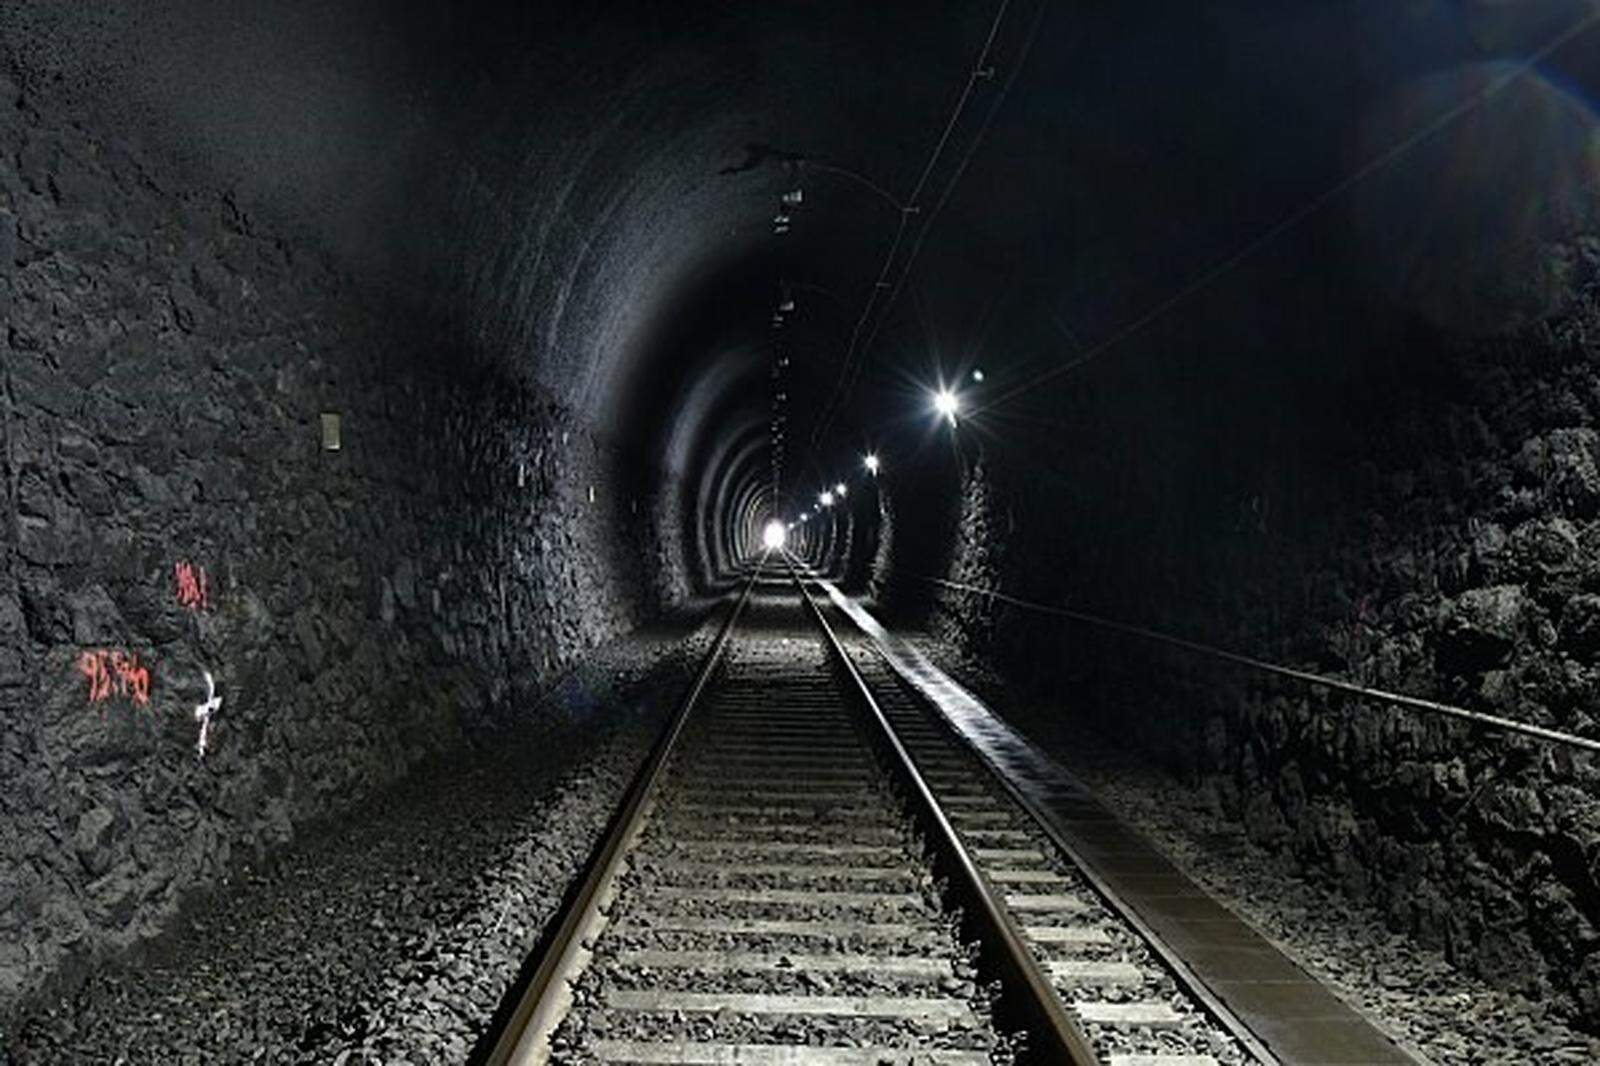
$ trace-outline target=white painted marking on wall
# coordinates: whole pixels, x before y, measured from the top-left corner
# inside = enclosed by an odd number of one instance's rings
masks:
[[[197,755],[203,760],[208,746],[210,718],[222,707],[223,698],[216,694],[214,679],[209,670],[202,669],[207,689],[207,697],[206,701],[194,707],[194,718],[201,725],[197,744]]]

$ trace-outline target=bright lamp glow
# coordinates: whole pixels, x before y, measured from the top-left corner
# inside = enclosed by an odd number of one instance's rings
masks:
[[[819,503],[824,507],[831,507],[834,502],[834,494],[830,491],[825,491],[819,495]]]
[[[841,498],[847,495],[847,486],[842,482],[836,484],[833,491],[836,496]]]
[[[786,541],[787,532],[782,522],[773,519],[767,523],[763,530],[763,545],[769,552],[782,549]]]
[[[960,401],[958,396],[947,388],[940,388],[934,397],[933,404],[935,411],[941,416],[954,423],[960,408]]]
[[[874,454],[869,453],[863,458],[863,463],[868,472],[875,475],[879,472],[881,464],[879,458]]]

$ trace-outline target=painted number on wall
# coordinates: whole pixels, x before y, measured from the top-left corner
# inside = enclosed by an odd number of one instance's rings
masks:
[[[198,567],[188,561],[180,561],[175,564],[176,591],[178,602],[185,607],[198,613],[210,608],[208,575],[203,567]]]
[[[145,706],[149,705],[150,677],[149,670],[140,664],[137,656],[118,650],[93,650],[82,652],[78,662],[78,668],[88,681],[88,698],[91,703],[105,702],[115,696],[130,698],[136,705]]]

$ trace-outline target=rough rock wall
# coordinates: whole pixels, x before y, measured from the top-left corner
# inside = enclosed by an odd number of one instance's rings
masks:
[[[969,589],[1000,588],[1011,529],[1008,502],[997,484],[993,463],[981,451],[961,470],[961,482],[955,493],[959,508],[954,524],[954,543],[947,571],[937,576],[964,588],[938,587],[930,589],[934,609],[930,616],[935,633],[944,639],[953,641],[973,654],[993,655],[997,618],[996,602]]]
[[[970,512],[965,490],[972,468],[957,448],[938,448],[918,456],[915,461],[899,462],[879,475],[881,529],[872,564],[872,593],[885,619],[900,625],[915,626],[928,623],[937,628],[960,623],[954,615],[937,607],[941,593],[928,579],[947,575],[962,566],[956,544],[967,542],[964,515]]]
[[[896,517],[893,493],[881,482],[876,494],[877,520],[878,534],[874,551],[869,564],[868,594],[874,598],[881,598],[886,595],[893,577],[893,563],[895,547]]]
[[[681,474],[663,470],[660,484],[670,488],[654,488],[642,491],[640,501],[630,505],[629,526],[636,538],[637,551],[634,558],[644,560],[640,585],[652,602],[658,604],[682,604],[693,597],[687,536],[681,514],[681,501],[670,487],[680,482]]]
[[[1417,694],[1596,738],[1600,676],[1600,311],[1591,292],[1566,316],[1498,340],[1444,343],[1432,335],[1410,339],[1419,350],[1381,353],[1343,382],[1221,388],[1214,402],[1186,394],[1187,413],[1160,409],[1119,415],[1092,393],[1066,408],[1060,425],[1086,429],[1057,443],[1057,469],[1043,469],[1020,440],[966,476],[958,550],[945,576],[1152,627],[1387,690]],[[1246,823],[1253,837],[1313,877],[1331,879],[1464,967],[1504,985],[1565,999],[1591,1028],[1600,1028],[1600,770],[1594,757],[1326,694],[946,590],[935,608],[938,628],[1001,661],[1007,672],[1152,753]]]
[[[182,184],[136,150],[0,76],[0,457],[0,1016],[40,982],[158,931],[188,891],[223,879],[235,859],[285,841],[303,823],[341,810],[427,755],[515,710],[518,692],[547,679],[584,648],[633,623],[643,600],[594,548],[618,506],[601,484],[605,450],[557,404],[489,376],[470,377],[471,355],[443,348],[447,334],[401,308],[373,304],[315,253],[266,233],[226,195]],[[341,449],[321,449],[321,413],[341,415]],[[219,700],[201,734],[209,671]]]
[[[884,514],[880,486],[875,482],[863,482],[856,491],[856,497],[852,502],[852,535],[842,577],[844,587],[855,593],[870,588],[874,564],[880,553],[886,550],[883,546],[884,536],[882,521]]]

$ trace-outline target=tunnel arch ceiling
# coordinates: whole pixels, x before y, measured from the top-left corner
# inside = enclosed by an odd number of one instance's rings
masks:
[[[1481,44],[1474,11],[1374,14],[1341,22],[1313,9],[1240,3],[1216,15],[1136,4],[1123,11],[1065,15],[1034,4],[1003,19],[993,74],[974,81],[976,102],[951,126],[951,149],[931,171],[930,193],[889,271],[878,273],[899,231],[892,199],[917,185],[997,9],[974,5],[943,19],[911,19],[908,8],[846,14],[780,5],[757,14],[685,16],[633,70],[606,85],[599,122],[573,111],[545,121],[509,109],[492,129],[505,165],[476,188],[498,211],[479,211],[476,270],[473,306],[508,353],[529,353],[536,379],[560,389],[623,443],[624,467],[665,453],[670,473],[694,483],[705,471],[673,465],[690,441],[727,423],[724,403],[661,403],[672,382],[709,373],[757,410],[765,403],[759,375],[724,377],[719,359],[762,360],[766,315],[785,291],[802,293],[790,336],[797,352],[787,435],[791,485],[824,483],[879,440],[907,459],[929,444],[924,388],[981,368],[990,382],[972,397],[1018,392],[1015,414],[1049,417],[1054,390],[1026,389],[1027,382],[1105,338],[1328,186],[1358,149],[1351,116],[1374,111],[1395,82],[1517,46],[1511,37]],[[1351,253],[1322,261],[1273,259],[1236,272],[1193,312],[1204,331],[1150,331],[1116,353],[1134,365],[1181,342],[1194,366],[1176,375],[1222,381],[1266,367],[1275,376],[1347,374],[1331,347],[1290,366],[1272,349],[1307,318],[1396,320]],[[1397,33],[1414,48],[1387,47],[1354,69],[1305,46],[1317,34],[1361,47]],[[1115,375],[1121,405],[1174,384],[1164,368]],[[1304,244],[1343,247],[1338,213],[1314,220]],[[791,188],[807,193],[786,236],[773,233],[771,221]],[[893,297],[860,318],[882,276]],[[1262,143],[1268,129],[1289,129],[1286,142]],[[824,411],[831,432],[814,441]]]
[[[619,444],[616,474],[636,497],[651,491],[638,477],[698,478],[684,463],[698,428],[718,405],[693,380],[703,375],[741,390],[741,403],[766,412],[773,391],[765,377],[724,375],[718,360],[766,361],[774,340],[767,320],[785,292],[801,292],[785,341],[793,372],[784,382],[789,447],[810,446],[814,417],[827,403],[858,313],[896,236],[900,215],[863,181],[910,186],[960,79],[927,75],[926,64],[957,73],[967,68],[990,15],[978,7],[941,20],[909,22],[902,11],[820,15],[803,5],[778,6],[759,15],[743,13],[685,30],[677,22],[636,69],[606,88],[603,114],[534,115],[506,107],[465,150],[474,164],[455,192],[468,261],[453,268],[478,334],[539,383],[561,394]],[[815,467],[808,493],[835,458],[792,455],[795,468]],[[504,85],[548,83],[549,73],[512,72]],[[789,234],[775,234],[772,219],[785,209],[795,218]],[[837,423],[853,442],[861,439],[847,413]],[[784,209],[783,194],[799,189],[805,201]],[[840,74],[838,83],[818,78],[819,69]],[[511,87],[509,99],[540,95]],[[692,484],[680,498],[696,500]]]
[[[477,357],[542,388],[615,443],[618,481],[700,475],[671,463],[719,405],[662,402],[737,347],[759,360],[767,315],[788,280],[797,294],[789,482],[813,488],[877,446],[896,464],[930,446],[923,389],[980,367],[990,382],[972,400],[1015,390],[1108,338],[1347,173],[1371,130],[1388,131],[1410,85],[1526,54],[1575,9],[1572,3],[1442,3],[1336,13],[1316,4],[1237,3],[1205,10],[1146,2],[1087,12],[1039,3],[1005,5],[989,70],[972,71],[1001,4],[836,6],[790,2],[747,7],[629,3],[553,5],[353,3],[317,25],[318,48],[305,48],[302,3],[107,2],[93,11],[40,0],[0,14],[7,39],[72,80],[92,83],[165,131],[194,161],[231,177],[239,198],[310,224],[351,263],[407,279],[462,329]],[[1349,247],[1343,207],[1313,221],[1289,253],[1235,273],[1184,310],[1193,329],[1136,336],[1099,365],[1130,365],[1183,343],[1187,368],[1110,372],[1105,403],[1128,404],[1194,376],[1346,373],[1331,345],[1287,369],[1280,342],[1298,319],[1404,321],[1408,308],[1363,273],[1365,249]],[[917,186],[953,112],[956,116],[889,283],[916,250],[908,284],[865,321],[865,342],[850,344],[900,221],[889,202]],[[1008,418],[1052,418],[1066,379],[1024,392],[987,429],[1005,433]],[[1584,108],[1594,77],[1552,61],[1534,73]],[[810,440],[850,354],[862,369],[824,441]],[[806,191],[789,235],[771,232],[783,191]],[[767,402],[758,381],[728,382],[753,410]],[[260,74],[292,54],[296,85]],[[305,180],[284,180],[289,157]]]
[[[509,353],[539,359],[535,373],[564,384],[593,412],[627,387],[633,365],[651,354],[664,320],[684,313],[682,292],[707,273],[795,270],[794,260],[821,259],[827,277],[846,286],[873,273],[894,230],[894,215],[865,220],[859,208],[870,192],[813,173],[804,175],[809,194],[791,240],[775,241],[771,224],[783,193],[797,184],[792,156],[856,167],[891,185],[910,183],[948,101],[951,78],[916,77],[929,61],[955,72],[964,69],[971,43],[951,28],[984,17],[977,7],[959,19],[909,23],[902,13],[884,11],[822,16],[808,5],[783,4],[707,17],[686,6],[671,17],[642,18],[626,4],[610,20],[611,48],[633,52],[640,63],[609,80],[585,71],[587,56],[556,64],[572,84],[542,65],[507,69],[480,113],[481,136],[466,139],[457,211],[473,236],[455,243],[469,259],[460,268],[479,320]],[[885,50],[905,56],[904,65],[878,62]],[[523,99],[559,101],[555,107],[524,108]]]

